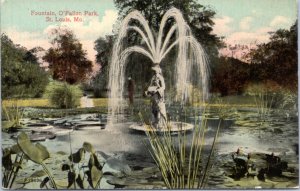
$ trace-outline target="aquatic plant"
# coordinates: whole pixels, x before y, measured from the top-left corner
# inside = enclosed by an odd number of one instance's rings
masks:
[[[272,89],[268,86],[272,86],[270,84],[266,83],[264,84],[249,84],[246,91],[252,96],[254,97],[255,108],[256,108],[258,118],[262,121],[267,121],[268,118],[271,113],[272,108],[275,100],[274,101],[275,96],[275,92],[271,90]]]
[[[39,143],[33,144],[30,140],[27,134],[23,132],[21,132],[17,139],[17,142],[20,149],[27,158],[33,162],[38,164],[42,166],[44,171],[47,175],[47,177],[46,178],[50,180],[52,185],[54,189],[57,189],[57,187],[52,175],[46,166],[43,162],[45,160],[49,158],[50,157],[50,153],[48,152],[47,148]]]
[[[13,146],[3,149],[2,150],[2,173],[3,171],[2,178],[2,186],[9,189],[13,187],[12,186],[16,178],[19,171],[22,167],[22,163],[24,158],[24,154],[21,151],[18,145],[13,145]]]
[[[33,144],[26,133],[22,132],[17,138],[17,144],[12,146],[8,148],[2,149],[2,163],[3,173],[2,184],[4,188],[11,188],[17,176],[19,170],[22,169],[22,162],[24,158],[42,166],[44,172],[47,176],[41,181],[40,188],[49,188],[46,184],[50,181],[50,186],[57,190],[57,185],[51,173],[44,162],[46,159],[50,158],[50,154],[45,146],[39,143]],[[62,164],[62,171],[68,171],[68,184],[67,188],[71,188],[71,186],[74,186],[74,189],[80,188],[81,189],[93,188],[94,189],[99,188],[101,179],[103,174],[102,172],[103,164],[100,164],[96,153],[92,145],[88,142],[84,142],[82,147],[76,152],[70,154],[69,159],[69,163]],[[85,159],[85,153],[89,153],[90,156],[88,162]]]
[[[224,103],[221,99],[216,99],[212,101],[218,105],[214,110],[219,119],[218,125],[216,129],[214,137],[210,147],[206,161],[202,159],[204,154],[202,149],[205,144],[205,136],[207,128],[207,123],[209,114],[205,113],[211,108],[207,107],[202,110],[202,117],[197,120],[197,116],[194,125],[192,140],[188,140],[187,134],[186,130],[182,129],[178,133],[177,137],[172,134],[170,123],[165,128],[168,130],[157,133],[155,128],[147,124],[141,112],[139,114],[140,118],[147,129],[146,134],[150,143],[149,151],[153,159],[154,159],[162,174],[163,179],[166,185],[170,189],[195,189],[204,188],[208,179],[210,171],[213,164],[217,142],[222,126],[223,128],[224,121],[229,115],[233,108],[228,103]],[[186,112],[183,108],[184,116],[186,116]]]
[[[18,101],[17,100],[9,107],[8,107],[2,103],[2,112],[4,115],[5,119],[6,120],[2,121],[2,130],[4,131],[8,131],[12,129],[10,128],[17,128],[21,127],[21,119],[23,118],[23,114],[24,114],[22,109],[20,109],[18,105]]]
[[[269,118],[274,109],[286,109],[287,106],[290,106],[290,104],[295,105],[296,101],[294,96],[292,96],[293,94],[283,88],[276,83],[271,81],[265,81],[264,83],[258,84],[250,84],[247,90],[254,98],[255,106],[257,109],[257,114],[260,120],[264,122],[268,121]]]
[[[160,170],[162,174],[163,179],[166,185],[169,189],[198,188],[203,188],[208,174],[212,158],[213,158],[213,152],[215,148],[219,131],[222,125],[222,119],[220,119],[219,125],[218,125],[214,140],[211,147],[208,160],[206,164],[205,168],[200,169],[201,161],[203,155],[202,148],[205,143],[205,134],[207,127],[207,118],[203,117],[201,121],[195,122],[195,126],[191,143],[189,151],[187,148],[188,142],[186,135],[187,131],[183,130],[179,132],[177,138],[170,131],[171,126],[165,127],[170,130],[160,133],[159,135],[151,125],[147,125],[147,129],[146,133],[149,139],[150,145],[149,150],[152,156]]]
[[[201,177],[199,177],[197,188],[204,188],[205,185],[207,180],[208,180],[208,176],[211,168],[211,164],[213,161],[214,153],[217,142],[217,140],[219,136],[220,129],[222,128],[224,120],[229,116],[229,114],[234,108],[229,105],[229,104],[225,102],[221,99],[220,98],[216,98],[214,101],[214,103],[218,105],[216,112],[217,116],[219,117],[219,121],[211,147],[209,151],[209,154],[207,159],[206,164],[203,170],[203,173]],[[205,113],[204,113],[203,117],[207,120]]]
[[[86,142],[84,142],[82,148],[80,148],[77,152],[73,153],[72,152],[71,146],[70,144],[71,153],[69,157],[69,163],[66,163],[62,165],[62,171],[68,171],[68,188],[69,188],[74,185],[74,189],[77,189],[77,185],[80,189],[88,189],[88,185],[90,185],[90,188],[95,189],[99,188],[101,179],[103,175],[102,171],[103,165],[101,165],[99,161],[95,151],[93,147],[90,143]],[[89,153],[90,155],[87,165],[86,164],[84,158],[85,160],[85,153]],[[77,168],[74,167],[77,166]]]
[[[56,185],[54,181],[53,177],[50,172],[47,168],[43,161],[50,157],[50,155],[46,147],[42,145],[39,143],[35,144],[31,143],[31,142],[27,134],[23,132],[22,132],[18,135],[17,140],[17,144],[11,147],[3,149],[2,163],[4,168],[3,179],[3,186],[6,188],[11,188],[14,182],[19,170],[22,168],[22,163],[24,158],[28,159],[29,160],[42,166],[44,171],[47,175],[47,179],[51,181],[52,185],[55,189],[57,189]],[[13,163],[12,161],[12,155],[16,155],[14,157],[15,159]]]

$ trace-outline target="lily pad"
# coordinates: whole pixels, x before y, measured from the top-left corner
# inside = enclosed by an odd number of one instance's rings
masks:
[[[17,142],[20,148],[27,157],[34,162],[40,164],[46,159],[50,157],[50,155],[47,149],[42,145],[38,143],[36,144],[31,143],[27,134],[23,132],[18,136]]]
[[[2,121],[2,128],[4,129],[8,129],[14,126],[15,124],[15,122],[13,121]]]
[[[35,171],[30,177],[32,177],[32,178],[45,176],[47,174],[43,171],[45,170],[37,170],[39,171]]]
[[[32,131],[32,134],[30,136],[30,140],[33,141],[43,141],[47,139],[54,139],[56,136],[53,132],[49,131]]]

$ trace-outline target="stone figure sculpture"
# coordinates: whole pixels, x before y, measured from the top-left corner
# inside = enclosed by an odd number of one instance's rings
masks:
[[[152,110],[152,125],[156,128],[161,128],[166,127],[167,121],[167,117],[165,105],[164,96],[165,84],[164,79],[162,75],[161,69],[158,64],[157,64],[152,67],[152,69],[155,73],[151,80],[150,84],[145,93],[146,96],[151,96]]]

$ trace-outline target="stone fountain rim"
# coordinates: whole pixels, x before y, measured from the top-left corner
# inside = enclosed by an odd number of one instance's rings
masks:
[[[159,129],[151,128],[152,129],[148,128],[147,129],[147,125],[135,123],[131,125],[130,124],[129,129],[130,129],[138,131],[142,131],[144,132],[154,130],[152,131],[159,132],[166,132],[169,130],[166,128],[157,128]],[[171,132],[189,131],[195,128],[193,127],[195,126],[189,123],[183,122],[178,122],[172,121],[168,123],[172,124],[170,125],[174,127],[174,124],[182,124],[183,126],[183,128],[178,128],[176,125],[176,128],[171,128],[170,131]]]

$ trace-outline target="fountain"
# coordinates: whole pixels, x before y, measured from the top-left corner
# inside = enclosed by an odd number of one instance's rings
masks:
[[[111,119],[109,123],[113,124],[116,118],[116,114],[121,112],[124,108],[123,103],[123,95],[125,79],[126,60],[130,54],[134,52],[139,53],[149,58],[153,62],[152,69],[156,74],[152,77],[150,85],[145,93],[148,96],[152,98],[152,126],[161,130],[167,122],[167,114],[165,106],[164,97],[165,84],[163,75],[160,67],[160,63],[173,48],[177,47],[178,51],[174,75],[176,75],[176,93],[175,100],[183,105],[187,102],[191,93],[188,88],[193,80],[191,75],[192,69],[196,69],[198,79],[195,81],[200,82],[201,96],[204,101],[208,96],[208,60],[203,48],[192,35],[190,29],[179,10],[175,8],[171,8],[166,12],[162,18],[157,36],[153,34],[146,20],[139,11],[134,11],[128,14],[124,19],[121,25],[118,36],[114,45],[112,59],[109,72],[109,88],[110,90],[108,106],[108,113]],[[123,40],[127,35],[130,30],[137,32],[141,37],[144,44],[136,45],[128,47],[124,47]],[[166,24],[171,18],[175,21],[168,31],[165,31]],[[140,25],[129,25],[132,20],[137,21]],[[175,40],[171,40],[174,35],[176,35]],[[175,125],[175,121],[171,126]],[[192,127],[187,124],[187,127]]]

